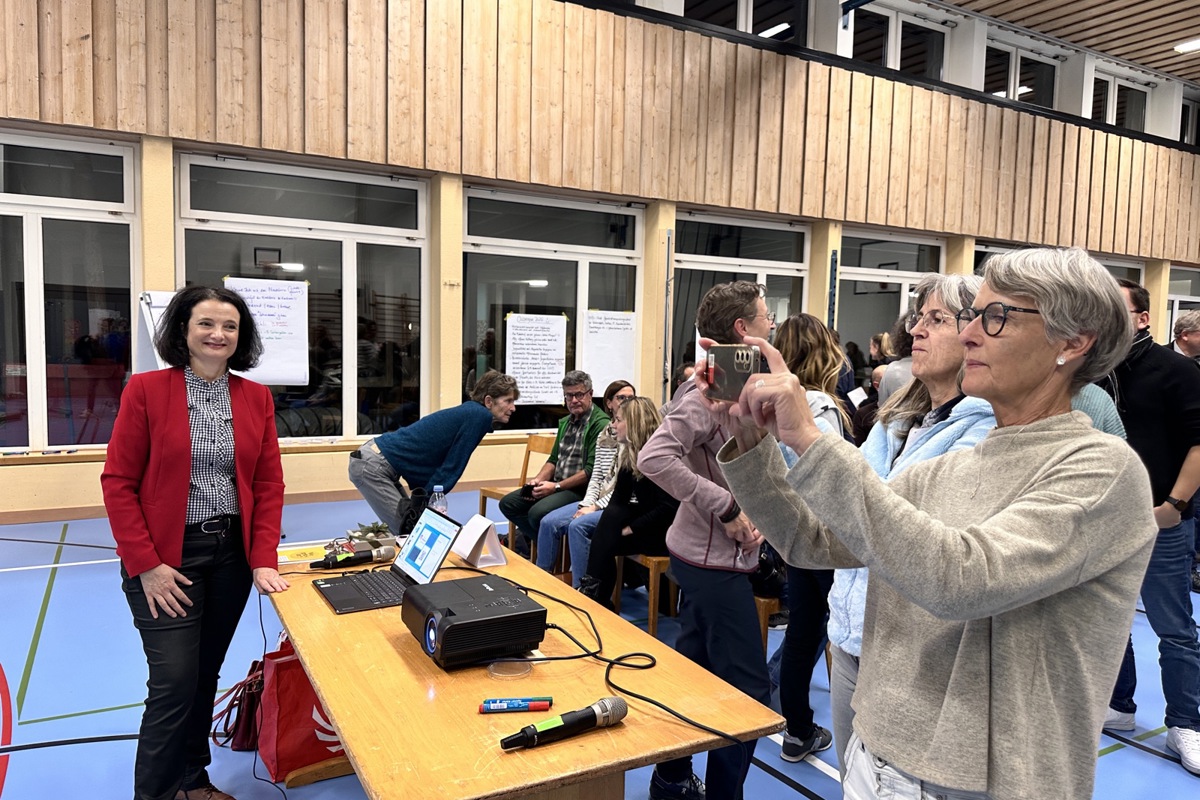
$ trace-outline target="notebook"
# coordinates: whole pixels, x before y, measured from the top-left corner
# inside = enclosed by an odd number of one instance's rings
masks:
[[[407,587],[430,583],[445,560],[460,529],[458,523],[433,509],[426,507],[389,569],[332,578],[316,579],[313,584],[338,615],[342,614],[401,605]]]

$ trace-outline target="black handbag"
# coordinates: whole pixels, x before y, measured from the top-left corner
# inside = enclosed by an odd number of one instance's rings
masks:
[[[749,575],[754,596],[765,598],[781,598],[785,589],[787,580],[785,565],[782,559],[774,549],[765,542],[760,549],[756,570]]]

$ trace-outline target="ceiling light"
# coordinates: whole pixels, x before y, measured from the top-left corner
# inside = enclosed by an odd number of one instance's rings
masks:
[[[305,270],[304,264],[300,263],[294,263],[284,262],[277,265],[281,270],[291,272],[300,272]]]
[[[539,288],[544,288],[548,286],[548,280],[543,280],[535,279],[533,280],[528,280],[527,282],[530,287]]]
[[[780,23],[765,30],[759,34],[761,37],[770,38],[786,30],[791,27],[789,23]]]
[[[1175,46],[1173,49],[1177,52],[1185,54],[1200,51],[1200,39],[1195,39]]]

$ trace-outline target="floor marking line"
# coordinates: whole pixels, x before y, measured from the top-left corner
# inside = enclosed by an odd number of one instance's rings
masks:
[[[827,800],[823,796],[815,793],[815,792],[773,766],[766,763],[757,757],[752,757],[752,764],[758,767],[769,775],[810,800]]]
[[[116,563],[120,563],[118,558],[76,562],[70,562],[58,564],[46,564],[30,565],[19,567],[0,568],[0,573],[21,572],[37,570],[56,569],[80,566]]]
[[[130,703],[111,707],[74,712],[36,719],[23,720],[18,722],[19,726],[31,725],[61,720],[117,711],[144,706],[144,701],[134,703]]]
[[[20,718],[31,675],[32,670],[44,625],[57,572],[57,568],[53,568],[49,573],[37,619],[31,640],[28,654],[16,696],[17,718]],[[61,543],[55,552],[54,565],[58,563],[62,556],[64,549]],[[68,523],[63,523],[60,539],[60,543],[66,540],[68,529]]]
[[[1166,727],[1142,733],[1135,737],[1128,737],[1104,729],[1104,734],[1116,740],[1122,744],[1139,750],[1177,764],[1181,764],[1181,759],[1172,753],[1162,751],[1142,743],[1146,739],[1152,738],[1166,731]]]

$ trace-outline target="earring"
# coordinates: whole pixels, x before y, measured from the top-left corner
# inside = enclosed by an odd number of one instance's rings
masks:
[[[1065,365],[1066,361],[1065,357],[1060,355],[1057,359],[1056,361],[1057,365],[1061,366]]]

